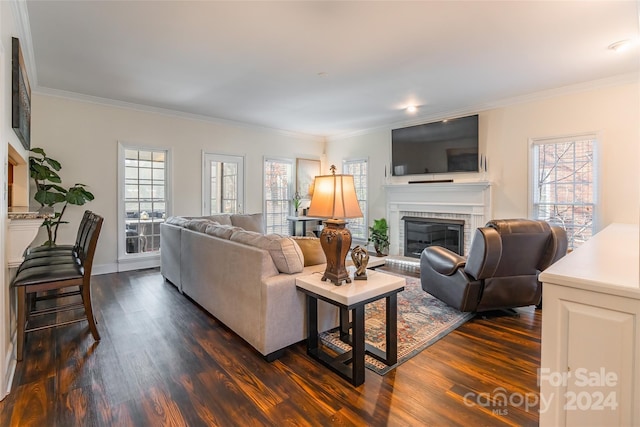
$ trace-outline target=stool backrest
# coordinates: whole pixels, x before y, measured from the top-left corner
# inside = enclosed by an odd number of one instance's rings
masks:
[[[76,239],[74,244],[74,248],[77,252],[86,236],[88,230],[89,220],[91,216],[92,212],[89,210],[85,210],[81,221],[78,228]]]
[[[85,280],[89,280],[91,274],[92,266],[98,239],[104,218],[92,212],[87,222],[86,230],[87,229],[86,235],[82,242],[82,244],[78,249],[78,257],[80,258],[84,271]]]

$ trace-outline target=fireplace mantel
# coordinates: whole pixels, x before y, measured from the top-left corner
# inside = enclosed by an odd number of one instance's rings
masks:
[[[465,233],[468,237],[472,235],[471,231],[486,224],[491,218],[491,183],[486,181],[476,182],[426,183],[390,185],[385,186],[387,209],[387,218],[390,229],[390,255],[403,255],[403,243],[401,239],[403,232],[402,216],[416,213],[420,216],[439,215],[461,215],[466,218]],[[468,242],[465,246],[465,254],[468,249]]]

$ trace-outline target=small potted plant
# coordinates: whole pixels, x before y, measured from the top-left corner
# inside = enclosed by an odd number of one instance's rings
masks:
[[[387,222],[385,218],[379,219],[374,219],[373,226],[370,226],[369,229],[370,233],[368,243],[372,242],[376,251],[376,256],[384,256],[388,254],[389,244],[388,230],[388,226]]]
[[[294,211],[294,215],[297,216],[299,215],[299,209],[301,205],[302,201],[302,200],[299,193],[297,192],[296,192],[291,200],[293,205]]]

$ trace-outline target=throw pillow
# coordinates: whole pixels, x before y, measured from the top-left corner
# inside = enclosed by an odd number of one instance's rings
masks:
[[[279,272],[289,274],[302,272],[304,268],[304,257],[300,248],[292,238],[274,234],[264,235],[255,232],[239,230],[234,232],[229,240],[266,250],[269,252],[274,263]]]
[[[232,225],[243,228],[248,231],[252,231],[264,234],[263,217],[262,213],[257,213],[255,214],[235,214],[231,215],[231,221]]]
[[[322,264],[326,263],[326,257],[324,252],[321,246],[319,238],[311,237],[292,237],[292,238],[300,248],[303,254],[304,258],[304,267],[315,265]]]
[[[304,268],[304,257],[300,248],[292,238],[274,235],[269,235],[277,238],[271,239],[264,249],[268,250],[278,270],[282,273],[292,274],[302,272]]]

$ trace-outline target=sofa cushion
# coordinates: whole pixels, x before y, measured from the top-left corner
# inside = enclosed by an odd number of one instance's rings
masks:
[[[239,243],[264,249],[263,247],[267,241],[265,235],[252,231],[248,231],[238,227],[238,229],[233,231],[230,240]]]
[[[304,267],[322,264],[326,263],[326,257],[324,252],[321,246],[319,238],[311,237],[292,237],[292,238],[300,248],[303,254],[304,258]]]
[[[206,227],[205,232],[206,234],[225,239],[229,240],[234,231],[238,230],[242,230],[241,228],[230,225],[215,224],[211,224]]]
[[[183,227],[185,227],[189,219],[184,217],[178,216],[174,216],[167,218],[165,221],[165,223]]]
[[[222,225],[233,225],[231,219],[231,214],[215,214],[217,215],[204,216],[203,219],[207,219],[213,221],[214,221]]]
[[[273,234],[265,235],[255,232],[243,230],[235,230],[229,240],[266,250],[270,253],[272,259],[279,272],[289,274],[302,272],[304,268],[304,257],[300,248],[291,237]]]
[[[188,220],[185,226],[188,229],[202,233],[205,233],[207,226],[214,224],[218,224],[217,222],[202,218],[198,218],[194,219]]]
[[[231,215],[231,224],[235,226],[240,227],[248,231],[252,231],[264,234],[263,217],[262,213],[257,213],[255,214],[235,214]]]

